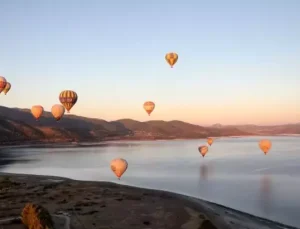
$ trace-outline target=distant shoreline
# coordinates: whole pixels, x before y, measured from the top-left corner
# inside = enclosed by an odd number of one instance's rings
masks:
[[[199,225],[203,224],[203,220],[199,220],[199,214],[211,222],[217,229],[222,229],[241,228],[258,229],[256,228],[277,229],[285,228],[290,229],[297,229],[296,227],[288,226],[281,223],[259,217],[210,202],[196,198],[171,192],[137,187],[109,182],[87,181],[82,181],[61,177],[38,175],[7,173],[0,172],[0,185],[5,189],[5,193],[0,191],[0,196],[4,194],[2,198],[2,205],[0,209],[6,206],[13,200],[16,206],[12,208],[1,211],[0,218],[4,218],[7,215],[13,215],[21,210],[25,203],[29,201],[40,202],[47,207],[54,209],[59,209],[65,211],[70,211],[71,215],[73,214],[71,206],[85,204],[78,211],[83,221],[95,220],[106,217],[101,209],[99,213],[81,214],[81,212],[90,212],[95,209],[93,205],[101,206],[106,206],[104,210],[110,214],[117,210],[111,208],[123,208],[127,211],[134,211],[134,206],[140,205],[140,211],[151,211],[151,215],[160,213],[157,209],[161,209],[172,204],[168,211],[178,217],[180,213],[179,209],[187,211],[190,216],[183,219],[193,225],[197,224],[197,227],[180,227],[183,228],[200,228]],[[10,197],[9,192],[15,193],[17,189],[22,195]],[[136,211],[134,219],[135,221],[142,212]],[[164,213],[161,220],[168,224],[168,219],[164,218]],[[85,196],[80,195],[82,194],[79,190],[85,190]],[[53,190],[55,190],[55,199],[52,198]],[[156,203],[161,204],[160,208],[157,207]],[[120,212],[117,214],[125,214]],[[124,225],[125,228],[129,225]],[[75,227],[74,229],[81,228]]]
[[[113,142],[125,142],[129,141],[140,142],[145,141],[149,142],[154,141],[169,141],[192,140],[198,140],[196,139],[202,140],[207,138],[205,137],[203,138],[158,138],[154,139],[132,138],[107,139],[106,139],[98,141],[82,141],[74,142],[66,141],[58,142],[30,141],[14,142],[10,144],[6,144],[0,143],[0,151],[1,149],[10,148],[17,148],[42,147],[52,147],[59,148],[82,147],[89,147],[104,146],[108,145]],[[251,135],[231,136],[227,136],[211,137],[215,139],[226,138],[240,138],[257,137],[261,137],[263,138],[267,136],[270,137],[300,137],[300,134],[282,134],[278,135]]]

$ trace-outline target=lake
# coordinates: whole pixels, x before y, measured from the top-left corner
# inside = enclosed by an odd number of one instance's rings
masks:
[[[206,140],[141,141],[111,142],[107,145],[92,147],[50,148],[14,148],[2,150],[0,154],[1,172],[21,173],[62,176],[80,180],[107,181],[149,188],[166,190],[196,197],[220,204],[255,215],[294,226],[300,226],[300,137],[295,136],[291,137],[284,136],[280,137],[266,137],[274,143],[271,150],[267,156],[258,148],[258,142],[262,137],[236,138],[217,138],[204,159],[198,151],[198,146],[206,143]],[[110,161],[116,157],[122,157],[128,161],[129,165],[128,169],[119,182],[110,169]]]

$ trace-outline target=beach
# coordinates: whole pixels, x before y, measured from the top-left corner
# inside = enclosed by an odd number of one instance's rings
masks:
[[[217,228],[222,229],[249,228],[247,229],[270,228],[293,228],[271,221],[262,219],[202,200],[169,192],[146,189],[133,187],[106,182],[100,182],[80,181],[57,177],[33,175],[13,174],[2,173],[0,176],[0,197],[1,201],[0,210],[0,219],[5,219],[18,217],[26,203],[30,202],[42,205],[48,209],[51,214],[64,217],[70,221],[70,228],[77,229],[88,228],[90,229],[95,228],[162,229],[212,229]],[[14,227],[6,223],[1,229],[16,229],[19,227]]]

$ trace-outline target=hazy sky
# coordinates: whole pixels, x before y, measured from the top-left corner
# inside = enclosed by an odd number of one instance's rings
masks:
[[[0,105],[27,108],[40,103],[46,110],[50,110],[52,105],[58,102],[58,94],[65,89],[75,90],[80,98],[71,111],[73,114],[112,120],[123,118],[130,118],[143,121],[160,119],[167,120],[177,119],[198,124],[206,125],[216,123],[229,124],[252,123],[260,124],[291,123],[300,122],[300,0],[192,0],[109,0],[25,0],[0,0],[0,74],[13,84],[8,96],[0,95]],[[165,54],[173,50],[179,54],[179,59],[173,70],[168,66],[164,58]],[[149,118],[141,106],[147,99],[156,102],[156,109]]]

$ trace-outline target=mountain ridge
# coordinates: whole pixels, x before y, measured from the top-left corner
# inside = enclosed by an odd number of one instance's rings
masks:
[[[167,121],[159,120],[154,120],[142,122],[131,119],[121,119],[113,121],[108,121],[101,119],[84,117],[71,114],[65,115],[61,121],[56,122],[50,112],[45,111],[42,118],[37,122],[32,116],[29,109],[11,108],[0,106],[0,144],[10,144],[24,142],[81,142],[113,140],[144,140],[167,139],[193,139],[211,137],[266,135],[295,134],[300,134],[300,123],[292,124],[269,126],[260,126],[252,124],[242,125],[227,125],[217,124],[207,127],[189,123],[178,120]]]

